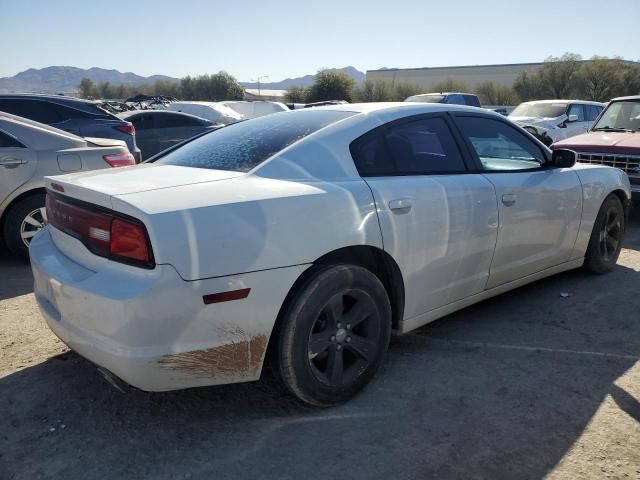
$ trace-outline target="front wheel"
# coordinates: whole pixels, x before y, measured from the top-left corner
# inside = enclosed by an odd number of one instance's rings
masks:
[[[46,225],[45,194],[38,193],[25,197],[10,207],[5,217],[3,232],[3,236],[7,247],[12,254],[23,259],[28,259],[28,247],[34,235]]]
[[[622,246],[623,236],[625,229],[625,213],[621,202],[616,195],[611,195],[605,199],[596,218],[586,253],[584,267],[588,272],[600,274],[611,271],[616,265]]]
[[[277,373],[287,388],[302,401],[317,406],[325,407],[339,403],[353,396],[367,384],[381,365],[389,344],[391,329],[391,307],[385,288],[375,275],[362,267],[350,265],[335,265],[315,268],[285,309],[277,344]]]

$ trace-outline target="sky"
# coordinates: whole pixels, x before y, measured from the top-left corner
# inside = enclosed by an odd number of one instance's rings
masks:
[[[0,0],[0,77],[10,76],[27,69],[56,65],[111,68],[143,75],[162,74],[178,77],[227,71],[241,81],[250,81],[268,74],[267,82],[314,73],[321,68],[352,65],[362,71],[384,67],[398,68],[535,62],[570,51],[588,58],[594,55],[616,56],[640,61],[640,0],[539,0],[526,2],[515,0],[454,0],[433,2],[429,0],[326,0],[313,2],[308,0],[219,1],[215,0],[108,0]]]

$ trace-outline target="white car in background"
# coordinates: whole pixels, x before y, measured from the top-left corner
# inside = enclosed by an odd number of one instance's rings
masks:
[[[223,101],[218,104],[220,104],[230,108],[240,114],[246,119],[255,118],[262,116],[290,110],[284,103],[271,101]]]
[[[186,113],[209,120],[215,123],[226,125],[245,119],[244,116],[232,109],[218,102],[198,101],[181,101],[177,102],[167,103],[166,110]]]
[[[541,100],[521,103],[507,117],[541,140],[548,146],[557,141],[584,133],[588,130],[605,106],[604,103],[574,100]]]
[[[69,133],[31,120],[0,112],[0,230],[5,244],[12,253],[17,256],[27,257],[29,243],[36,232],[43,228],[46,221],[44,177],[78,171],[83,171],[135,164],[134,157],[130,154],[125,142],[113,139],[81,138]]]
[[[280,380],[302,401],[325,407],[351,397],[371,379],[383,361],[392,329],[400,335],[474,303],[547,276],[579,267],[602,273],[614,268],[621,248],[630,194],[629,181],[621,170],[600,166],[574,166],[576,153],[566,150],[551,151],[503,116],[473,107],[419,103],[370,103],[304,109],[270,115],[234,124],[197,138],[145,164],[117,171],[80,173],[47,178],[49,227],[36,236],[30,246],[36,300],[50,328],[70,347],[116,377],[143,390],[158,391],[257,380],[268,353]]]

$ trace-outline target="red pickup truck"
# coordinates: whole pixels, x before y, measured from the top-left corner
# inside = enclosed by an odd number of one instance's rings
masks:
[[[555,149],[568,149],[576,151],[578,155],[578,162],[582,163],[599,164],[616,167],[626,172],[630,181],[634,203],[640,204],[640,96],[631,96],[612,99],[587,133],[579,135],[554,143],[550,148]]]

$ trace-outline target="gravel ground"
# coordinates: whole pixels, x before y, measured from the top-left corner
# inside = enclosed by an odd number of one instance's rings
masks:
[[[106,383],[89,363],[72,353],[45,327],[33,299],[29,267],[0,256],[0,479],[189,478],[348,478],[575,479],[640,478],[640,215],[634,215],[617,269],[611,274],[596,277],[576,271],[555,276],[466,309],[393,341],[388,361],[371,385],[349,403],[326,411],[303,407],[268,381],[167,393],[119,392]]]

